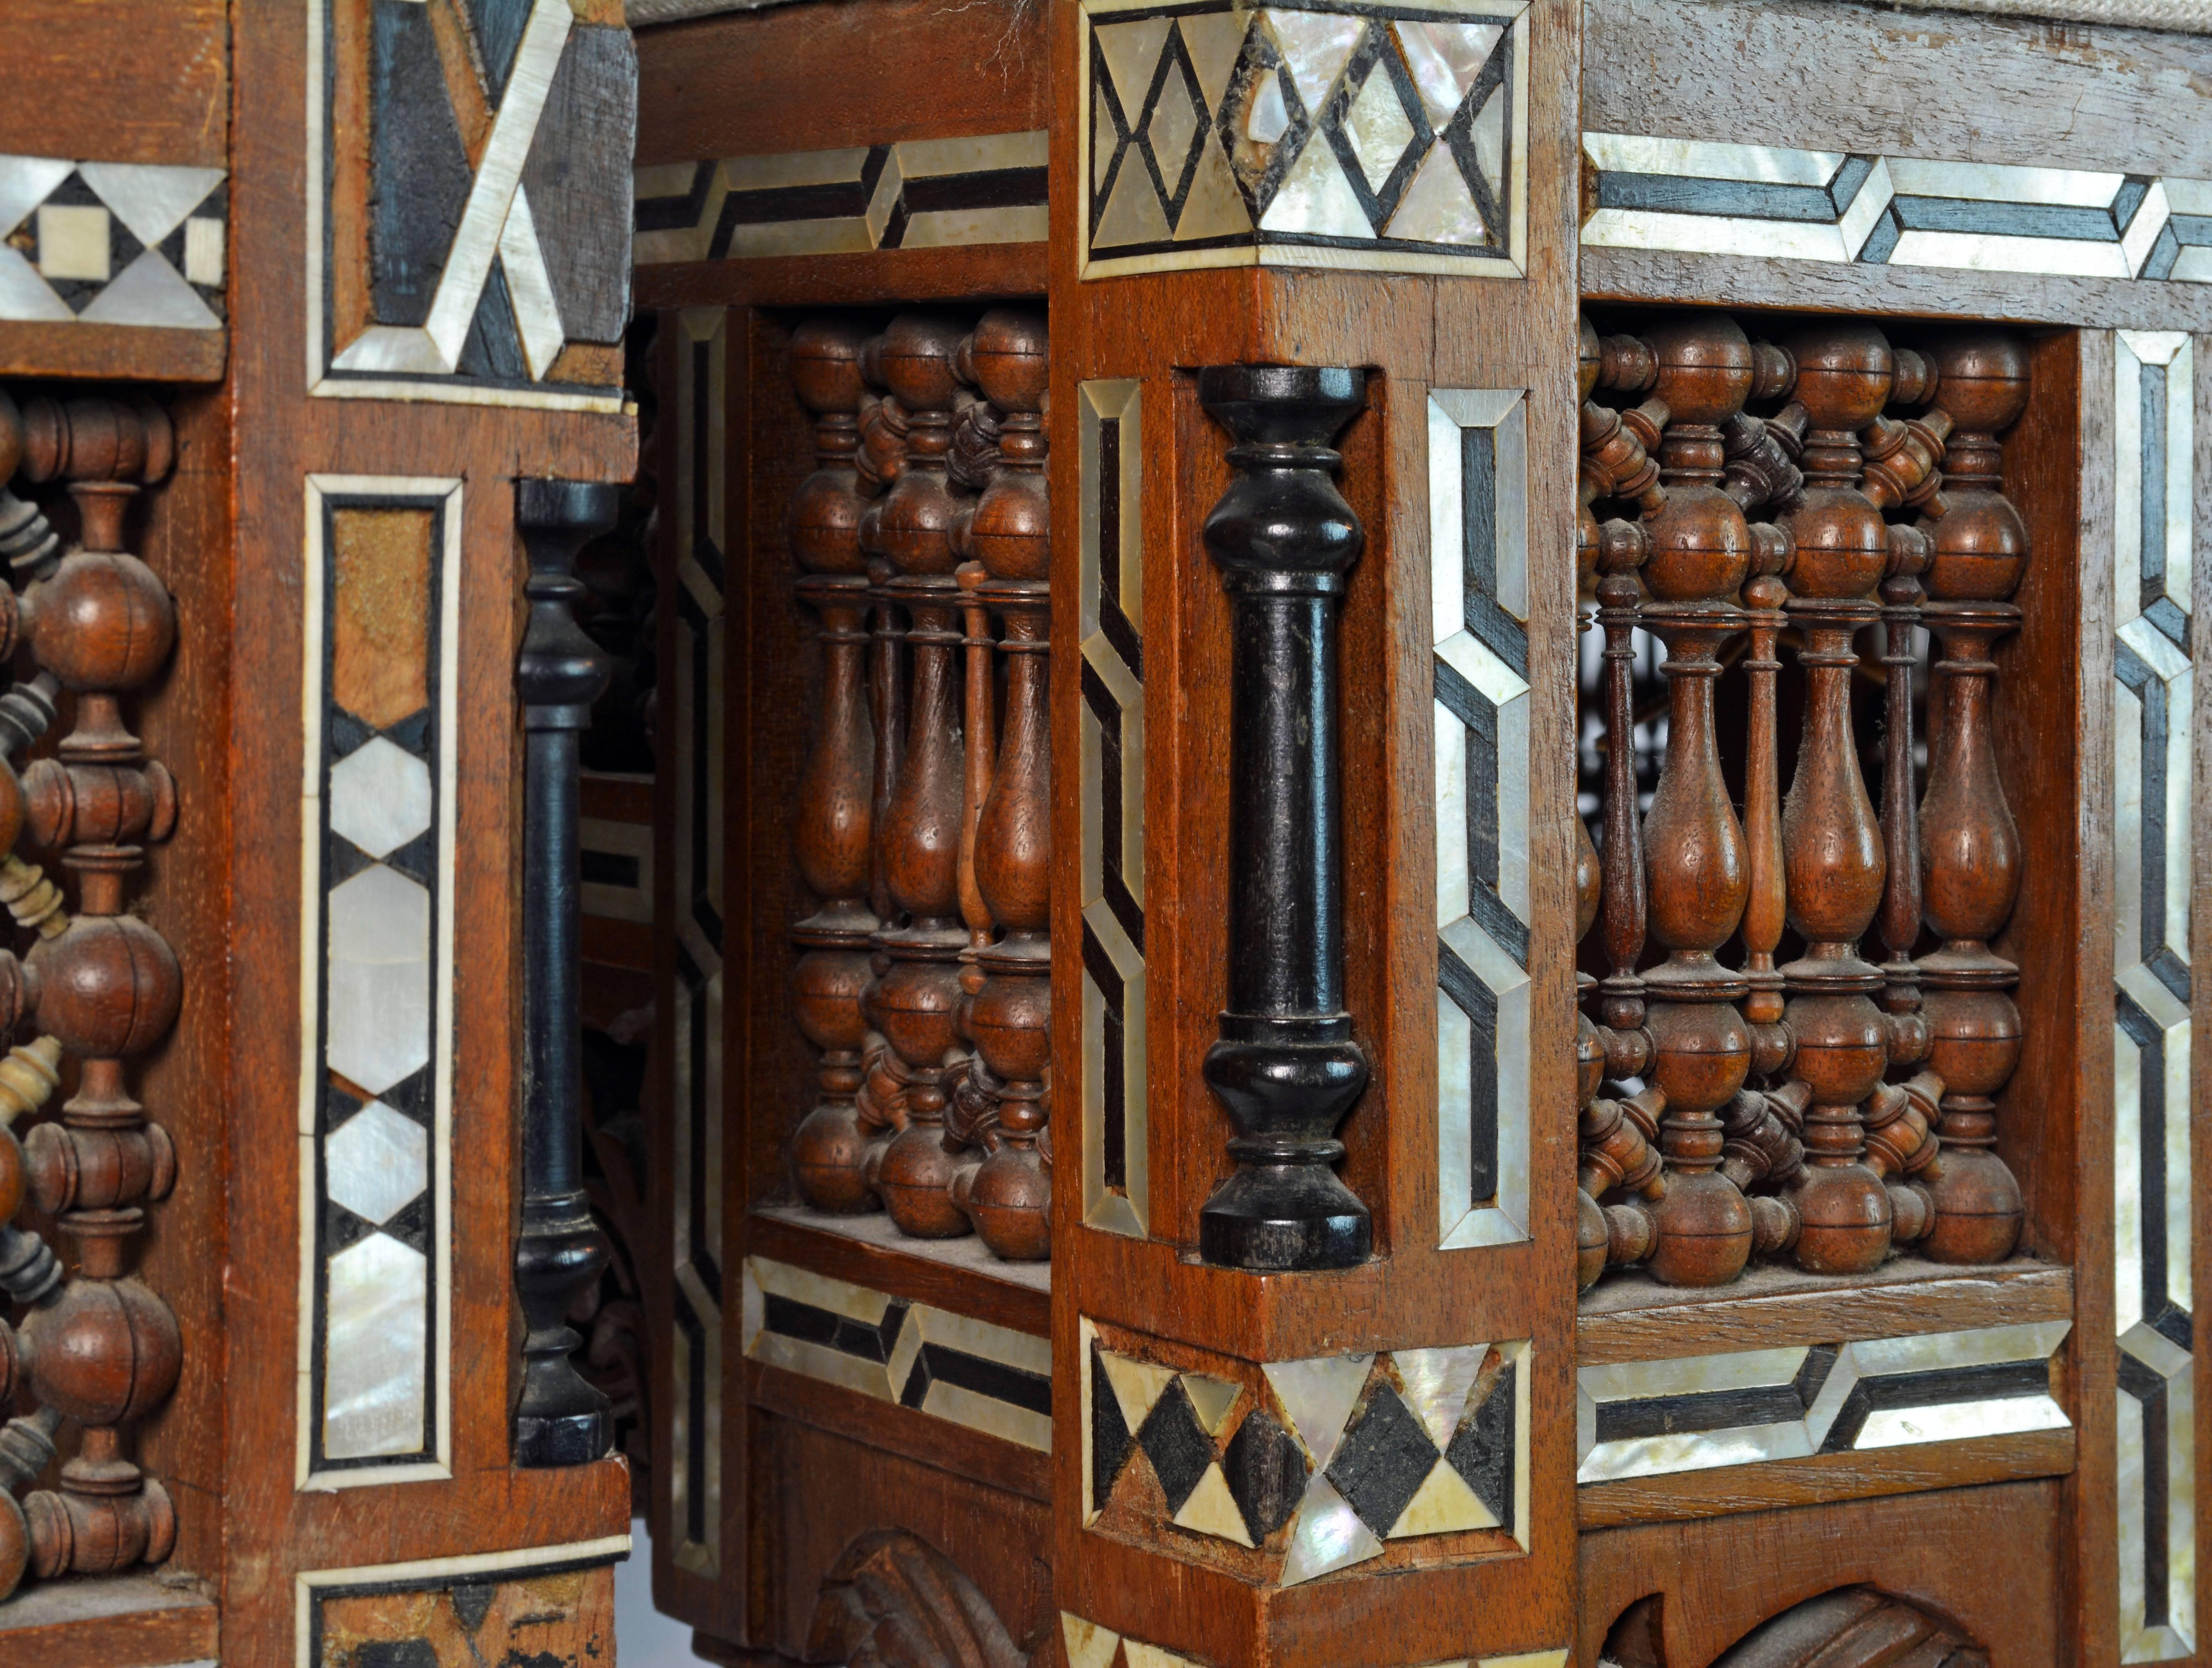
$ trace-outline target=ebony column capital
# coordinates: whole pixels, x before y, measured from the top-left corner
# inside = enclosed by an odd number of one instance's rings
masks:
[[[1330,1167],[1344,1153],[1334,1130],[1367,1083],[1370,1068],[1343,1007],[1337,608],[1364,534],[1333,478],[1342,462],[1332,442],[1365,405],[1365,373],[1344,368],[1233,365],[1200,372],[1200,400],[1236,439],[1227,456],[1238,473],[1206,520],[1203,536],[1231,600],[1231,791],[1229,1001],[1203,1073],[1238,1129],[1229,1148],[1239,1167],[1201,1212],[1200,1255],[1215,1264],[1264,1271],[1340,1268],[1364,1261],[1372,1247],[1370,1213]]]

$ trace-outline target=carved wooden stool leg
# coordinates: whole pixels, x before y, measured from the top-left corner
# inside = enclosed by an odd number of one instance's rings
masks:
[[[1003,309],[986,315],[960,355],[993,407],[1003,415],[997,467],[963,531],[987,576],[976,593],[1006,620],[1005,717],[988,798],[981,808],[975,838],[975,880],[981,896],[1004,936],[975,955],[983,980],[969,1007],[969,1033],[978,1055],[1000,1087],[990,1153],[968,1183],[961,1202],[988,1247],[1003,1257],[1037,1261],[1049,1253],[1049,1143],[1045,1140],[1050,1063],[1049,815],[1050,762],[1048,709],[1049,532],[1042,414],[1047,368],[1045,320],[1040,315]]]

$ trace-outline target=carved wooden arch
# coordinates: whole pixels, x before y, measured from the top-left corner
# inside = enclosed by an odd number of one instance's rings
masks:
[[[955,1562],[921,1537],[902,1529],[870,1531],[850,1543],[823,1580],[805,1656],[809,1663],[848,1665],[848,1668],[1024,1668],[1024,1658],[989,1601]]]
[[[1804,1601],[1758,1624],[1717,1659],[1711,1668],[1988,1668],[1988,1654],[1951,1625],[1907,1599],[1863,1586],[1838,1589]],[[1628,1607],[1611,1628],[1600,1664],[1613,1668],[1670,1668],[1663,1650],[1660,1597],[1653,1594]]]

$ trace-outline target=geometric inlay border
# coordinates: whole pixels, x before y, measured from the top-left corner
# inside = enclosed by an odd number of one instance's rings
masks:
[[[1437,900],[1439,1235],[1444,1249],[1512,1244],[1528,1238],[1532,1057],[1529,831],[1530,719],[1526,399],[1519,390],[1432,390],[1427,405],[1431,585]]]

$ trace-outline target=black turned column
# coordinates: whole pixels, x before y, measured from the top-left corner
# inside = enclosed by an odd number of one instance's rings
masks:
[[[526,1467],[592,1462],[611,1451],[613,1433],[609,1399],[578,1375],[570,1356],[581,1341],[563,1318],[573,1300],[605,1265],[609,1251],[590,1213],[581,1177],[580,1114],[579,736],[609,675],[605,658],[574,620],[570,605],[585,589],[570,570],[580,545],[615,523],[616,489],[609,484],[528,478],[517,483],[517,520],[531,569],[524,589],[531,606],[516,671],[526,738],[524,913],[523,1200],[515,1276],[527,1329],[514,1431],[515,1464]]]
[[[1200,1255],[1213,1264],[1262,1271],[1338,1269],[1365,1261],[1372,1245],[1370,1213],[1330,1167],[1345,1152],[1334,1131],[1366,1084],[1370,1069],[1343,1008],[1337,615],[1347,572],[1361,551],[1364,535],[1332,478],[1342,460],[1329,444],[1365,404],[1364,373],[1336,368],[1227,366],[1200,372],[1200,402],[1237,439],[1227,457],[1239,473],[1205,522],[1204,542],[1220,569],[1231,607],[1231,801],[1228,1007],[1202,1069],[1239,1130],[1229,1147],[1239,1167],[1202,1208]]]

